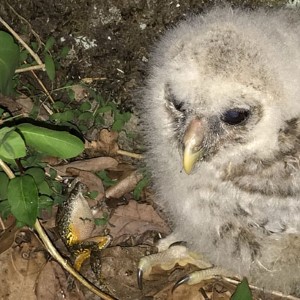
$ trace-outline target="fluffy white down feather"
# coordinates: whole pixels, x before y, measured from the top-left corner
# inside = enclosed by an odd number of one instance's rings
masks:
[[[298,119],[300,115],[300,10],[247,11],[216,8],[206,14],[188,19],[166,33],[157,46],[152,56],[150,74],[140,106],[146,141],[149,147],[147,163],[152,172],[158,203],[165,211],[174,225],[174,232],[169,240],[187,241],[188,247],[201,253],[213,264],[248,277],[250,283],[266,288],[300,296],[300,197],[299,144],[300,126]],[[202,133],[204,137],[201,145],[204,155],[195,165],[190,175],[184,173],[182,164],[183,140],[191,120],[200,120]],[[236,108],[249,111],[249,117],[243,122],[234,125],[224,122],[224,113]]]

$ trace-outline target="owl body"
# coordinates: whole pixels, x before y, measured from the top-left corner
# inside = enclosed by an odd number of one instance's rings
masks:
[[[174,232],[169,238],[170,243],[176,240],[186,241],[189,248],[199,252],[211,263],[248,278],[250,282],[264,288],[300,295],[300,172],[299,168],[300,142],[300,20],[300,12],[291,10],[247,12],[225,8],[217,8],[203,16],[198,16],[183,22],[168,32],[162,39],[153,54],[150,74],[141,107],[145,136],[149,147],[147,162],[151,170],[159,204],[169,217],[174,227]],[[198,155],[188,172],[182,170],[187,149]]]

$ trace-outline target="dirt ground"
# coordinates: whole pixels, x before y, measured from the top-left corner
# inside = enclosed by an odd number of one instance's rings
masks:
[[[9,6],[2,0],[0,6],[1,15],[17,32],[26,34],[28,30],[24,22],[20,22],[19,14],[28,21],[44,42],[52,35],[57,41],[57,47],[67,45],[74,49],[75,53],[74,57],[65,67],[67,71],[66,75],[71,79],[78,80],[86,77],[101,78],[92,84],[101,92],[104,98],[109,98],[128,107],[133,107],[132,100],[136,89],[142,86],[147,70],[149,51],[159,37],[164,31],[189,15],[199,13],[216,3],[220,3],[224,1],[215,1],[177,0],[173,1],[145,0],[76,0],[49,1],[43,0],[9,0]],[[240,1],[231,1],[235,6],[252,7],[260,5],[269,6],[279,5],[287,1],[271,0],[267,1],[259,0]]]
[[[26,39],[31,27],[44,42],[52,35],[56,41],[55,47],[60,48],[66,45],[72,49],[72,56],[62,67],[57,77],[57,87],[68,79],[78,82],[84,78],[91,78],[91,86],[101,93],[103,98],[118,103],[125,110],[135,111],[135,102],[139,100],[136,95],[146,78],[150,51],[163,32],[191,14],[199,14],[216,3],[223,3],[223,1],[171,0],[167,1],[151,0],[64,0],[60,1],[38,0],[10,0],[0,2],[0,16],[17,32]],[[104,277],[109,277],[110,292],[118,299],[203,299],[194,292],[193,296],[186,296],[187,291],[183,289],[171,298],[170,293],[170,278],[163,278],[165,287],[157,287],[157,283],[150,285],[142,292],[133,287],[136,275],[132,273],[136,267],[136,262],[127,264],[117,258],[135,257],[137,261],[146,252],[145,248],[124,248],[117,247],[104,253],[103,264]],[[254,0],[231,0],[230,5],[242,7],[250,7],[265,6],[269,7],[280,6],[287,2],[283,0],[272,1]],[[38,290],[41,299],[97,299],[89,293],[55,297],[50,296]],[[54,277],[60,276],[61,271],[52,266]],[[121,266],[118,273],[109,266]],[[230,299],[225,295],[211,299]],[[46,259],[42,258],[38,264],[44,264]],[[13,276],[9,280],[19,280]],[[267,297],[263,299],[278,299]],[[126,276],[130,279],[128,284]],[[213,283],[214,289],[217,284]],[[8,297],[2,299],[13,299]]]

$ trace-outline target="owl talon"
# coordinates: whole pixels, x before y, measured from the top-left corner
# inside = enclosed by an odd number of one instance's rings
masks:
[[[170,270],[177,264],[184,266],[190,264],[197,266],[201,270],[192,273],[184,277],[175,283],[175,285],[172,290],[174,290],[180,285],[186,283],[192,285],[200,282],[206,279],[210,279],[217,276],[229,276],[228,272],[227,272],[222,269],[213,267],[211,264],[203,260],[203,258],[198,254],[188,250],[185,246],[179,245],[176,244],[164,251],[141,258],[138,268],[137,273],[137,280],[138,286],[141,290],[143,286],[142,284],[143,278],[147,278],[151,272],[154,266],[160,266],[164,270]]]
[[[139,268],[137,272],[137,281],[139,289],[142,290],[143,288],[143,270]]]
[[[188,275],[187,275],[183,277],[176,282],[173,287],[171,291],[173,293],[175,289],[181,285],[186,283],[190,280],[190,276]]]

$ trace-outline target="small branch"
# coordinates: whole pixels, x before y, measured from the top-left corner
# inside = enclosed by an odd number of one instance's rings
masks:
[[[40,64],[42,65],[36,65],[28,67],[20,68],[15,70],[15,73],[20,73],[29,71],[42,69],[43,71],[45,68],[45,64]]]
[[[143,157],[143,155],[130,152],[123,150],[119,150],[121,149],[117,150],[117,154],[130,157],[138,159],[142,159]]]
[[[47,89],[43,83],[34,72],[35,71],[31,71],[32,74],[38,82],[48,97],[51,101],[53,103],[55,103],[54,99],[52,97]]]

